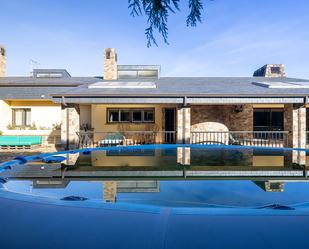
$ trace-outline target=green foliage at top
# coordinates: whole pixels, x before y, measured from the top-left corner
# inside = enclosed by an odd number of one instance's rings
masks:
[[[167,24],[170,13],[175,13],[176,11],[180,11],[179,4],[180,0],[129,0],[129,8],[131,11],[131,15],[134,16],[146,15],[147,19],[148,26],[145,30],[145,33],[147,41],[147,46],[149,47],[154,44],[158,46],[157,42],[154,35],[154,31],[157,30],[161,35],[165,43],[168,44],[168,26]],[[197,23],[202,21],[201,17],[203,8],[202,0],[188,0],[189,13],[186,22],[187,26],[196,27]]]

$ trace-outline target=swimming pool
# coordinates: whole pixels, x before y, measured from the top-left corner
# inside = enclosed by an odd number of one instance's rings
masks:
[[[306,165],[298,165],[292,162],[292,151],[288,149],[261,149],[236,146],[178,145],[152,145],[148,146],[114,147],[73,151],[22,158],[18,158],[15,164],[1,165],[8,170],[1,172],[0,197],[0,218],[5,227],[0,234],[1,242],[4,248],[100,248],[104,247],[127,248],[224,248],[228,246],[232,248],[308,248],[309,244],[307,237],[309,206],[309,185]]]

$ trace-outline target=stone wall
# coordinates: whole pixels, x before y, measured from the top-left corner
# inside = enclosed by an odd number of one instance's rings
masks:
[[[286,104],[284,110],[284,130],[289,132],[288,135],[288,147],[295,148],[306,148],[306,107],[289,104]],[[306,158],[306,153],[303,151],[295,151],[295,149],[292,153],[292,162],[297,164],[304,165]]]
[[[61,141],[62,145],[69,148],[73,148],[77,145],[78,141],[78,135],[75,133],[80,131],[80,113],[79,106],[74,104],[69,104],[71,105],[62,106],[62,112],[61,133]]]
[[[104,52],[104,79],[107,80],[116,80],[118,76],[117,65],[117,55],[114,48],[106,48]]]
[[[286,104],[284,110],[284,130],[289,132],[288,142],[288,146],[290,147],[297,148],[305,148],[306,146],[306,109],[305,107],[297,106],[290,104]]]
[[[191,108],[189,107],[182,107],[177,109],[177,143],[186,143],[186,144],[190,143],[191,127],[190,123],[191,121],[191,117],[190,119],[191,113]]]
[[[209,126],[209,122],[220,123],[224,124],[231,131],[253,131],[253,105],[237,105],[239,106],[231,105],[204,105],[202,106],[191,106],[191,131],[206,131],[205,129]]]

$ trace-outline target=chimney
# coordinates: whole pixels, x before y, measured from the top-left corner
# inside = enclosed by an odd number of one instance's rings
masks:
[[[286,77],[285,70],[285,66],[282,64],[267,64],[262,67],[254,72],[253,76],[256,77]]]
[[[6,75],[6,51],[4,47],[0,45],[0,77],[5,77]]]
[[[116,52],[114,48],[106,48],[104,51],[104,80],[117,80],[118,73],[117,66],[117,56]]]

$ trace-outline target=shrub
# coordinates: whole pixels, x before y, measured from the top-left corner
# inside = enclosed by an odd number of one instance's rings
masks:
[[[35,123],[34,121],[30,127],[30,130],[37,130],[37,128]]]

